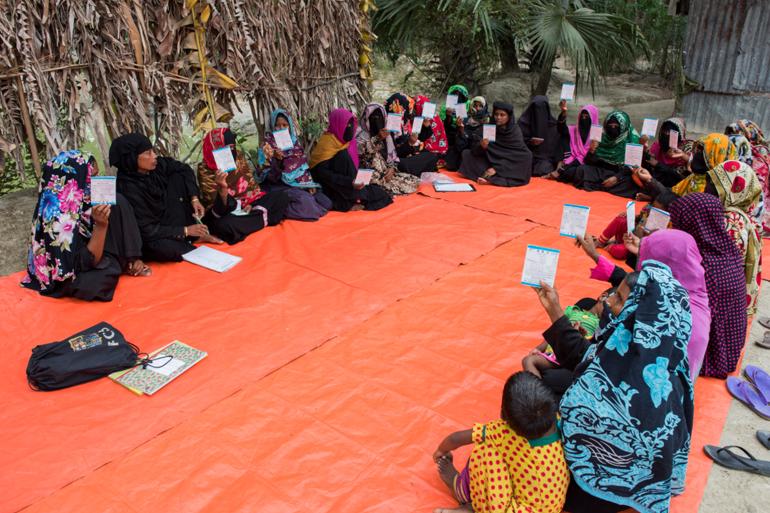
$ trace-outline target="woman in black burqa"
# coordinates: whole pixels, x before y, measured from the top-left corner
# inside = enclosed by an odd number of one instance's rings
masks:
[[[470,149],[464,150],[462,156],[462,163],[459,170],[462,175],[481,184],[489,184],[508,187],[521,186],[529,183],[532,173],[532,154],[525,144],[521,130],[514,117],[512,104],[496,101],[493,105],[493,116],[496,126],[496,134],[494,143],[481,138],[481,131],[475,136]]]

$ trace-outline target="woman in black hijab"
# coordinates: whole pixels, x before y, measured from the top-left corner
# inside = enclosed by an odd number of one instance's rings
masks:
[[[546,96],[535,96],[525,110],[519,119],[518,124],[521,129],[524,139],[533,156],[533,176],[541,176],[551,173],[556,167],[563,154],[560,136],[557,129],[557,121],[551,114],[550,107]]]
[[[509,187],[525,185],[529,183],[532,173],[532,154],[526,146],[520,129],[514,118],[512,105],[504,102],[494,102],[493,107],[493,115],[496,126],[496,137],[494,142],[490,142],[486,139],[480,139],[480,133],[475,136],[471,148],[463,151],[460,172],[465,177],[476,181],[480,184],[490,184]]]
[[[144,259],[159,261],[181,261],[183,254],[195,249],[190,241],[221,243],[222,241],[210,235],[206,226],[195,220],[203,217],[205,210],[198,197],[199,191],[192,168],[169,157],[159,157],[155,154],[151,141],[143,134],[131,133],[119,137],[113,141],[109,153],[110,165],[117,167],[117,189],[131,202],[142,237]]]

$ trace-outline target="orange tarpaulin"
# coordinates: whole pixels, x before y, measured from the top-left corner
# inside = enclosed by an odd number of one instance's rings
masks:
[[[480,187],[477,193],[436,194],[423,185],[424,194],[401,198],[381,212],[332,213],[317,223],[285,222],[224,250],[243,257],[243,262],[222,275],[189,264],[155,265],[152,278],[123,278],[111,304],[48,299],[18,287],[19,275],[0,279],[1,336],[7,353],[0,363],[0,396],[3,407],[0,449],[0,511],[115,512],[182,511],[196,512],[249,511],[428,511],[453,502],[438,478],[430,457],[438,442],[450,431],[495,418],[505,377],[519,369],[522,355],[537,344],[548,321],[532,290],[518,284],[526,244],[534,243],[562,250],[556,282],[565,305],[583,296],[598,295],[605,285],[587,278],[590,260],[557,230],[563,202],[591,205],[590,231],[596,233],[624,207],[626,200],[599,193],[585,193],[557,183],[538,180],[520,190]],[[177,339],[209,352],[209,357],[153,397],[138,397],[106,379],[54,393],[31,392],[24,381],[24,369],[33,345],[63,338],[104,319],[146,351]],[[697,383],[695,431],[686,494],[674,500],[674,511],[696,512],[711,467],[700,447],[718,441],[730,401],[721,381],[701,379]]]

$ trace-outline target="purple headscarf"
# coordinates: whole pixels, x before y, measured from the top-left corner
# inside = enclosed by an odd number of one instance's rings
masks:
[[[590,146],[590,128],[584,139],[580,133],[580,116],[584,110],[588,112],[592,125],[600,124],[598,108],[592,104],[588,104],[582,108],[578,116],[578,124],[568,126],[570,138],[570,156],[564,160],[564,164],[570,164],[576,160],[582,165]]]
[[[675,229],[666,229],[654,233],[644,238],[640,247],[638,268],[640,269],[644,261],[651,259],[666,264],[671,270],[674,277],[688,291],[692,321],[692,330],[687,349],[691,378],[694,383],[700,370],[708,344],[711,322],[711,313],[705,279],[705,273],[702,263],[702,258],[695,239],[688,233]]]
[[[717,197],[704,193],[692,193],[673,201],[669,208],[672,226],[693,236],[703,259],[705,278],[712,320],[708,345],[701,374],[724,379],[735,370],[745,342],[747,326],[746,299],[746,286],[743,262],[737,246],[727,232],[722,204]]]
[[[342,144],[349,142],[348,151],[356,167],[359,165],[359,160],[357,146],[355,139],[355,135],[357,127],[357,121],[354,115],[348,110],[340,108],[330,112],[329,117],[329,125],[327,131],[336,137]],[[353,137],[350,141],[344,141],[344,134],[347,126],[351,119],[353,120]]]

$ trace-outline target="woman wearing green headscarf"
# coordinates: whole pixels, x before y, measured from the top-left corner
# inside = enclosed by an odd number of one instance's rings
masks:
[[[455,109],[447,108],[445,105],[441,107],[440,116],[444,125],[445,131],[447,138],[448,148],[444,158],[444,167],[449,170],[458,170],[462,160],[461,156],[463,149],[467,149],[467,139],[464,132],[464,121],[469,118],[459,119],[456,115]],[[471,114],[471,104],[468,90],[465,86],[458,84],[454,84],[448,90],[447,95],[457,95],[458,99],[458,104],[465,104],[467,112]]]
[[[561,175],[563,180],[572,182],[576,187],[589,191],[605,191],[621,197],[634,198],[640,190],[639,186],[633,181],[630,169],[624,164],[626,147],[627,143],[639,143],[639,135],[631,124],[628,114],[622,111],[612,111],[605,119],[601,141],[592,140],[583,165],[574,169],[570,176]]]

